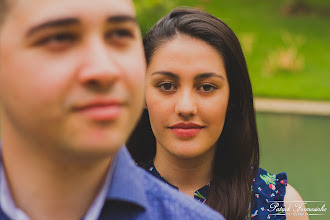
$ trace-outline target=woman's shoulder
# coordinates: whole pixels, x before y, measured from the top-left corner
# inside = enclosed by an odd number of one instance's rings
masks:
[[[252,183],[252,190],[256,193],[261,193],[265,194],[266,197],[270,197],[271,198],[275,196],[272,193],[277,194],[281,194],[285,195],[285,191],[287,184],[287,176],[286,172],[279,173],[277,174],[272,174],[265,170],[261,168],[258,168],[258,171]],[[270,193],[272,194],[270,195],[268,194]]]
[[[252,185],[252,191],[254,195],[255,199],[253,203],[253,207],[251,215],[251,219],[285,219],[284,202],[284,197],[286,193],[287,179],[286,171],[278,174],[272,174],[265,170],[259,167],[257,174],[253,180]]]

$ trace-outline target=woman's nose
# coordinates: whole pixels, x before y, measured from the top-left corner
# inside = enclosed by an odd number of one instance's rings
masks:
[[[191,91],[181,91],[183,92],[179,93],[179,97],[176,103],[175,110],[176,114],[183,117],[189,117],[194,116],[197,112],[197,106],[195,98]]]

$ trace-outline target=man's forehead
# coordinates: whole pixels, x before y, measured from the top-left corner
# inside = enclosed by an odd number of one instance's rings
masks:
[[[65,13],[83,14],[85,12],[93,13],[94,12],[100,13],[117,14],[131,14],[135,15],[134,6],[132,0],[92,0],[94,1],[86,0],[27,0],[9,0],[11,4],[11,9],[20,11],[20,13],[39,12],[32,15],[35,17],[41,17],[44,13],[48,14]]]
[[[86,0],[28,0],[30,1],[22,0],[12,0],[16,2],[11,8],[7,21],[16,23],[17,28],[26,29],[23,27],[33,26],[47,21],[68,18],[73,18],[81,21],[82,22],[87,22],[91,24],[96,24],[100,22],[107,22],[110,17],[126,16],[135,19],[135,12],[133,2],[132,0],[92,0],[94,1]]]

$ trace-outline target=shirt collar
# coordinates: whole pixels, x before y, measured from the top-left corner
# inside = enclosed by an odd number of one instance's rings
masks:
[[[7,181],[2,163],[1,148],[1,141],[0,144],[0,208],[4,211],[6,215],[12,219],[30,220],[30,219],[23,211],[16,207],[16,206],[11,195]],[[108,186],[111,181],[112,175],[116,162],[116,158],[114,158],[112,162],[104,184],[97,195],[92,204],[89,208],[83,220],[88,220],[97,219],[101,212],[107,193]]]
[[[141,172],[132,159],[125,146],[119,150],[119,151],[113,161],[108,174],[104,185],[83,219],[85,220],[94,219],[95,216],[98,216],[102,209],[105,200],[120,200],[135,204],[143,208],[147,207],[147,199],[145,193],[143,182],[143,178],[139,172]],[[7,215],[13,219],[17,219],[16,217],[20,216],[20,219],[24,219],[29,220],[25,213],[16,207],[10,193],[4,172],[2,163],[1,142],[0,143],[0,207],[5,213]]]
[[[1,163],[0,164],[0,207],[3,211],[9,218],[14,219],[29,220],[29,217],[21,210],[16,207],[12,198],[5,175],[3,167]]]
[[[0,140],[0,210],[2,210],[9,218],[14,219],[29,220],[29,217],[21,210],[16,207],[12,198],[9,188],[4,171],[3,165],[2,162],[2,153],[1,146],[2,144]]]
[[[89,208],[83,220],[91,220],[98,219],[99,216],[101,212],[107,195],[108,187],[112,179],[112,175],[115,167],[116,165],[116,157],[114,157],[111,163],[108,174],[107,175],[106,180],[99,192],[97,196],[94,200],[92,204]]]
[[[134,160],[131,157],[126,147],[122,147],[118,153],[116,160],[116,166],[114,170],[112,179],[107,196],[107,200],[119,200],[123,202],[131,203],[141,207],[144,209],[148,206],[148,203],[145,191],[144,180],[143,175],[141,175],[141,172],[145,172],[135,164]]]

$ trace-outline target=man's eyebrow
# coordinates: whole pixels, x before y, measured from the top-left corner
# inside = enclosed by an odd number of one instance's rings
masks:
[[[193,78],[195,79],[195,80],[207,78],[213,77],[217,77],[222,79],[224,80],[225,78],[221,75],[211,72],[209,73],[203,73],[199,74]]]
[[[80,23],[79,19],[75,18],[64,18],[62,19],[58,19],[47,21],[43,23],[36,25],[29,29],[26,34],[27,37],[30,36],[43,29],[57,27],[62,27],[71,25],[78,24]]]
[[[177,75],[171,72],[165,71],[156,71],[158,72],[153,72],[152,75],[159,75],[157,74],[170,77],[175,79],[179,79],[180,77]]]
[[[45,22],[34,26],[28,30],[26,35],[27,37],[30,36],[43,29],[49,28],[60,27],[68,26],[73,25],[79,24],[82,22],[77,18],[69,18],[56,19],[47,21]],[[127,15],[118,15],[114,16],[111,16],[107,18],[107,23],[119,23],[132,22],[137,24],[137,20],[135,17]]]
[[[137,19],[135,17],[127,15],[115,15],[117,16],[112,16],[107,19],[107,22],[110,23],[117,23],[128,22],[132,22],[137,24]]]

